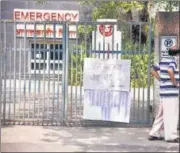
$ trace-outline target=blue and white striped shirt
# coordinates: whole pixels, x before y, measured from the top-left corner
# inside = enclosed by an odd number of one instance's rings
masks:
[[[179,93],[179,88],[173,85],[173,84],[168,73],[168,69],[170,68],[174,71],[175,77],[177,81],[180,81],[179,77],[179,73],[177,69],[177,65],[176,61],[174,57],[163,57],[160,62],[159,65],[153,65],[153,69],[157,71],[160,71],[160,97],[178,97]]]

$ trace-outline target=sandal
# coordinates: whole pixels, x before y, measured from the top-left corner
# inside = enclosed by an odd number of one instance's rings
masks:
[[[161,137],[149,136],[148,139],[149,141],[158,140],[163,140],[165,138]]]

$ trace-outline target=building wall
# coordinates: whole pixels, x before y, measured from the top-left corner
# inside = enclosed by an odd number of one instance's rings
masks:
[[[80,5],[78,1],[55,1],[51,0],[53,1],[49,1],[46,3],[41,5],[36,3],[32,1],[27,2],[29,1],[24,2],[20,1],[3,1],[2,3],[2,7],[1,11],[2,15],[2,19],[13,19],[13,11],[15,8],[26,9],[34,9],[51,10],[78,10],[80,15],[80,21],[89,20],[90,18],[90,17],[87,13],[91,8],[87,7],[89,6],[84,6]]]
[[[24,9],[32,9],[49,10],[75,10],[79,11],[79,16],[80,14],[79,20],[81,21],[90,20],[90,16],[89,13],[86,13],[92,8],[88,8],[90,7],[80,5],[78,1],[48,1],[48,2],[41,5],[36,3],[37,2],[29,1],[19,1],[13,0],[15,1],[2,1],[1,17],[3,19],[13,20],[13,12],[15,8]],[[14,41],[9,39],[12,38],[12,34],[14,29],[13,26],[12,22],[11,24],[6,25],[6,30],[3,28],[5,25],[0,28],[2,28],[1,37],[2,38],[4,38],[5,31],[6,33],[6,39],[9,41]]]
[[[80,18],[78,19],[81,21],[90,20],[90,17],[88,13],[91,8],[88,8],[90,7],[80,5],[78,1],[49,1],[46,3],[41,5],[36,3],[37,2],[29,1],[19,1],[13,0],[15,1],[4,1],[2,2],[1,17],[3,19],[13,20],[13,12],[15,8],[24,9],[33,9],[50,10],[75,10],[79,11]],[[4,38],[4,35],[6,31],[6,39],[9,40],[12,38],[13,29],[13,25],[12,23],[7,25],[7,30],[3,29],[2,30],[1,34],[1,38]],[[0,27],[3,28],[3,27],[4,26]]]
[[[20,38],[16,38],[15,40],[15,26],[13,22],[11,23],[6,23],[4,21],[1,27],[1,38],[3,43],[4,51],[4,62],[2,63],[10,63],[11,61],[11,65],[15,65],[15,68],[14,66],[10,67],[10,64],[5,64],[4,66],[6,67],[7,73],[12,72],[14,72],[14,67],[18,73],[21,69],[23,71],[25,66],[26,67],[26,71],[29,71],[29,61],[31,57],[30,56],[30,40],[33,41],[32,39],[26,38],[28,39]],[[87,12],[91,9],[88,7],[80,5],[78,1],[49,1],[43,4],[37,4],[36,2],[30,1],[19,1],[13,0],[15,1],[3,1],[2,4],[2,9],[1,11],[2,19],[9,20],[13,20],[13,13],[14,9],[30,9],[51,10],[74,10],[79,11],[79,20],[81,21],[90,20],[90,16]],[[76,40],[70,40],[69,47],[71,51],[73,42],[75,43]],[[14,50],[16,47],[16,58],[14,62]],[[62,42],[62,39],[58,41]],[[26,53],[23,51],[26,50]]]

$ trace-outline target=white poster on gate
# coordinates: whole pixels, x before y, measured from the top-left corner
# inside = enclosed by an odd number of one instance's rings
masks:
[[[129,60],[122,60],[108,59],[110,60],[102,59],[86,58],[84,62],[84,77],[83,79],[84,89],[88,89],[105,90],[127,91],[129,91],[130,87],[130,67],[131,61]]]
[[[129,60],[106,60],[100,59],[86,58],[84,62],[84,75],[83,79],[84,93],[84,100],[83,119],[94,120],[102,120],[107,121],[122,122],[129,123],[130,116],[131,96],[129,90],[130,92],[130,69],[131,61]]]

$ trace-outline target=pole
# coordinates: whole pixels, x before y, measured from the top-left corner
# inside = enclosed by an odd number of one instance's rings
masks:
[[[1,153],[1,103],[2,105],[1,97],[1,93],[2,89],[1,91],[2,85],[1,80],[2,82],[1,77],[1,60],[2,62],[1,57],[2,53],[1,55],[2,51],[1,38],[0,36],[0,153]],[[0,34],[1,32],[1,10],[0,12]],[[0,2],[0,10],[1,8],[1,0]]]

